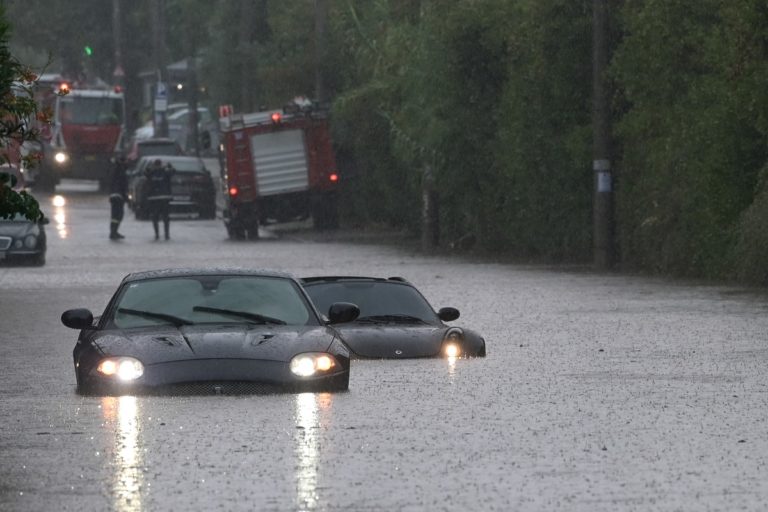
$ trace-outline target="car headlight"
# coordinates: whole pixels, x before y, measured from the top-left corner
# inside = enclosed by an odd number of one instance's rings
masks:
[[[143,364],[137,359],[130,357],[111,357],[101,360],[97,367],[97,371],[101,374],[108,377],[112,377],[125,382],[135,380],[142,376],[144,372]]]
[[[24,239],[24,246],[29,249],[33,249],[36,247],[37,243],[37,237],[34,235],[29,234],[31,235],[27,235]]]
[[[19,239],[18,239],[14,241],[14,248],[19,249],[21,249],[23,246],[23,240]]]
[[[61,152],[56,152],[54,156],[54,160],[58,163],[61,164],[65,163],[68,159],[68,155],[64,152],[59,151]]]
[[[456,358],[462,356],[463,332],[459,329],[454,328],[447,332],[443,341],[442,352],[447,358]]]
[[[339,365],[333,355],[326,353],[303,353],[293,357],[290,362],[290,369],[293,374],[300,377],[309,377],[330,372],[337,368]]]

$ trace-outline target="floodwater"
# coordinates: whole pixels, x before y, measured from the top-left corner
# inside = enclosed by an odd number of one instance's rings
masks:
[[[109,217],[107,198],[75,184],[61,190],[65,205],[53,207],[51,197],[41,196],[50,218],[48,263],[42,268],[0,266],[0,362],[0,510],[113,510],[122,512],[163,510],[368,511],[560,510],[579,511],[768,510],[768,428],[765,419],[768,408],[768,301],[759,293],[732,287],[673,282],[657,279],[419,255],[407,248],[377,244],[370,236],[361,244],[337,235],[330,241],[302,229],[260,242],[230,242],[220,221],[174,220],[169,241],[154,242],[150,225],[127,216],[121,229],[127,238],[122,243],[107,240]],[[122,276],[133,270],[200,265],[246,266],[288,271],[296,275],[347,274],[405,277],[419,287],[435,308],[454,305],[463,315],[453,324],[476,329],[487,339],[488,357],[470,360],[353,361],[349,392],[232,397],[78,397],[71,355],[77,332],[60,325],[59,314],[70,307],[88,307],[100,313]]]

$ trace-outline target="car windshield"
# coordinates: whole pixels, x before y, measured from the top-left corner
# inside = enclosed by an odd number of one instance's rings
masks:
[[[211,323],[223,323],[291,325],[306,325],[316,323],[316,316],[312,313],[294,282],[285,278],[260,276],[236,276],[207,275],[164,278],[153,278],[126,283],[121,289],[107,319],[107,326],[121,329],[172,324],[176,326]]]
[[[123,111],[123,100],[119,98],[99,97],[66,96],[59,98],[59,120],[65,124],[92,125],[118,125],[122,123]]]
[[[360,309],[359,321],[372,318],[384,321],[395,321],[399,318],[405,321],[413,320],[432,323],[438,319],[431,306],[417,290],[411,286],[401,283],[377,281],[335,281],[333,282],[318,282],[305,285],[306,291],[319,311],[323,314],[327,314],[331,305],[336,302],[349,302],[357,305]]]

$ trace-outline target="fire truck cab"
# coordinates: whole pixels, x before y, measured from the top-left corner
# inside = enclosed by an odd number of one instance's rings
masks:
[[[337,201],[337,190],[339,178],[332,146],[327,109],[320,108],[304,99],[298,99],[282,109],[237,115],[227,106],[220,108],[220,129],[221,136],[220,153],[222,180],[225,190],[224,220],[229,236],[234,239],[258,239],[258,226],[272,222],[281,222],[312,217],[315,229],[332,229],[338,226]]]
[[[45,148],[43,167],[52,175],[52,181],[57,184],[63,177],[81,179],[98,180],[101,190],[107,188],[112,159],[122,146],[125,129],[125,105],[123,91],[118,88],[78,88],[64,81],[59,87],[65,94],[55,96],[53,127],[49,144]]]

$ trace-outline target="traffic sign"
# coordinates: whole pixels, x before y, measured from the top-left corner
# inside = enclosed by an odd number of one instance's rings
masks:
[[[167,111],[168,99],[168,93],[167,84],[158,81],[156,84],[154,106],[154,110],[157,112],[163,112]]]
[[[167,99],[168,95],[167,93],[168,91],[167,86],[168,85],[163,82],[157,82],[156,85],[155,98],[158,99]]]

